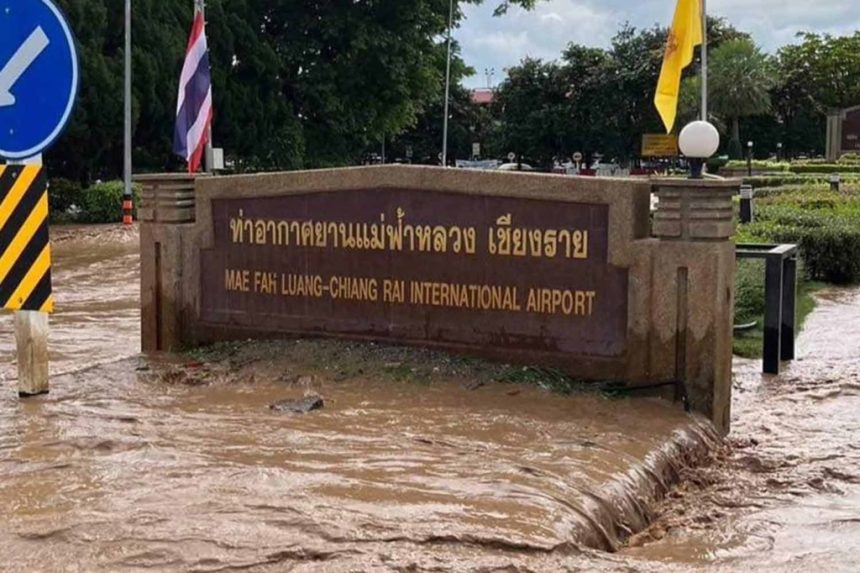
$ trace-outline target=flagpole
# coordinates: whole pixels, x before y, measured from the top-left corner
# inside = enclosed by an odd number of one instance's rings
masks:
[[[214,165],[212,166],[213,158],[212,129],[211,124],[207,127],[208,131],[207,142],[205,145],[203,161],[204,166],[203,171],[206,173],[212,173]],[[206,23],[205,14],[205,0],[195,0],[198,9],[204,20],[204,28]]]
[[[452,33],[454,10],[454,0],[450,0],[450,5],[447,44],[447,56],[446,73],[445,94],[444,111],[442,157],[442,166],[447,168],[448,148],[448,133],[449,111],[450,89],[451,67]]]
[[[703,31],[701,51],[701,60],[702,64],[701,75],[702,92],[701,97],[701,103],[702,121],[708,121],[708,41],[707,18],[706,0],[701,0],[702,16],[702,25]]]

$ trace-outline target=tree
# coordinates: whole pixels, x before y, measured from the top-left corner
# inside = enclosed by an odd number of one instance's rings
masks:
[[[740,118],[768,113],[771,109],[770,90],[775,86],[775,79],[773,63],[751,40],[738,39],[725,42],[711,52],[709,74],[709,106],[712,113],[723,120],[731,128],[730,155],[740,157]]]
[[[367,146],[415,127],[422,114],[442,99],[444,75],[438,62],[444,61],[449,3],[438,0],[380,0],[372,2],[308,2],[304,0],[208,0],[207,16],[214,99],[214,139],[242,171],[344,165],[358,162]],[[59,0],[79,38],[82,72],[79,104],[68,132],[46,158],[52,173],[85,181],[118,176],[122,170],[122,127],[123,13],[121,0]],[[135,0],[133,7],[134,37],[134,159],[137,170],[179,169],[182,163],[171,154],[176,93],[192,17],[192,3],[188,0]],[[530,7],[536,0],[509,0],[500,4],[500,12],[512,4]],[[462,11],[455,11],[455,25],[462,19]],[[457,4],[479,3],[483,0],[464,0]]]
[[[814,105],[819,112],[825,113],[833,109],[845,108],[860,104],[860,32],[856,32],[852,35],[839,37],[806,33],[799,36],[802,41],[798,44],[786,46],[779,50],[778,54],[781,76],[785,85],[794,87],[796,96]]]
[[[500,155],[515,154],[524,162],[547,169],[551,167],[555,159],[564,157],[565,125],[568,119],[568,109],[569,85],[559,64],[554,62],[546,63],[536,59],[526,59],[518,66],[509,70],[507,79],[501,84],[494,103],[495,113],[500,121],[494,148]]]

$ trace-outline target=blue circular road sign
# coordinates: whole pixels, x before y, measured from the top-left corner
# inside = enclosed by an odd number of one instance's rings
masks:
[[[77,93],[79,81],[78,59],[73,36],[64,15],[51,0],[0,0],[0,157],[12,160],[24,159],[38,155],[55,141],[69,121]]]

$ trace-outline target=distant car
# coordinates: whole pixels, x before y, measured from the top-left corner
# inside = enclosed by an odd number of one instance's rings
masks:
[[[497,170],[508,171],[533,171],[534,169],[529,165],[524,163],[520,164],[516,163],[506,163],[499,166]]]

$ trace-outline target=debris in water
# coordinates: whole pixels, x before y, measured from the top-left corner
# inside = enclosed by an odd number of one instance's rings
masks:
[[[317,395],[313,395],[297,400],[291,399],[278,401],[270,404],[269,408],[276,411],[283,412],[304,414],[324,407],[324,402],[323,398]]]

